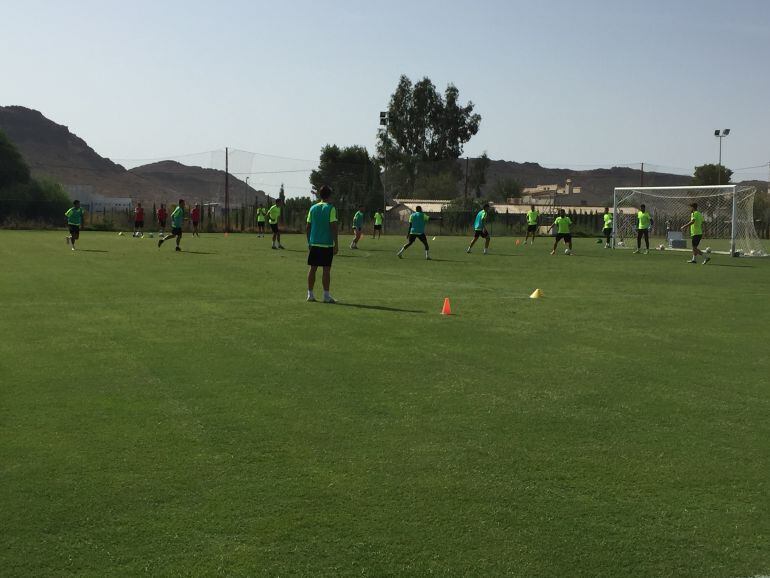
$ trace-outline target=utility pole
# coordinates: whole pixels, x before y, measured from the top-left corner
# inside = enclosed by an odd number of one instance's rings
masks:
[[[229,149],[230,148],[226,147],[225,152],[225,232],[228,233],[230,232],[230,215],[229,192]]]

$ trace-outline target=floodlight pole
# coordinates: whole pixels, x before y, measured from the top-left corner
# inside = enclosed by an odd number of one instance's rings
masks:
[[[722,129],[721,131],[718,129],[714,131],[714,136],[718,138],[719,142],[719,157],[718,166],[717,185],[721,185],[721,179],[722,157],[722,139],[727,137],[730,133],[730,129]]]
[[[731,235],[731,243],[730,256],[735,257],[736,255],[736,247],[737,225],[736,218],[737,220],[737,187],[733,185],[732,190],[732,212]]]
[[[225,149],[225,185],[224,189],[225,193],[225,232],[229,233],[230,229],[229,198],[229,149],[227,146]]]

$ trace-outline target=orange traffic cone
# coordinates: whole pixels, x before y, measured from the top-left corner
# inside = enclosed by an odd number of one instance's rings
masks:
[[[519,246],[521,242],[520,239],[516,239],[515,244],[515,246]]]
[[[447,315],[447,316],[452,314],[451,311],[450,301],[448,297],[444,299],[444,301],[441,313],[441,315]]]

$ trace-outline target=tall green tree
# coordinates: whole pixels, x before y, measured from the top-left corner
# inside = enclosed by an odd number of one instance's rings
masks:
[[[0,224],[15,220],[30,221],[42,221],[53,224],[62,224],[63,214],[69,204],[69,199],[61,185],[53,181],[32,179],[30,171],[19,152],[2,131],[0,131]]]
[[[29,182],[31,177],[29,169],[20,153],[7,137],[3,131],[0,131],[0,188],[6,187],[11,185],[24,184]]]
[[[481,197],[481,189],[486,183],[486,174],[491,162],[486,152],[486,150],[481,156],[473,160],[470,164],[468,179],[468,187],[469,193],[473,193],[477,198]]]
[[[390,175],[403,175],[404,181],[396,184],[410,193],[414,193],[419,172],[431,174],[450,171],[459,177],[457,164],[452,162],[461,156],[464,146],[479,130],[481,116],[474,112],[474,104],[470,101],[463,106],[460,102],[460,93],[456,86],[449,84],[442,95],[437,90],[432,81],[426,77],[414,84],[407,76],[402,75],[388,105],[388,124],[378,135],[377,156]]]
[[[362,204],[368,213],[383,208],[383,193],[380,178],[380,169],[378,164],[369,154],[365,147],[359,146],[340,147],[336,145],[328,144],[321,149],[318,168],[311,173],[310,182],[315,188],[319,188],[325,184],[331,186],[335,192],[336,203],[343,209],[352,208]]]
[[[519,182],[511,178],[503,178],[494,182],[490,188],[487,195],[490,200],[497,202],[505,203],[510,198],[516,198],[521,196],[522,188]]]
[[[719,184],[724,185],[729,184],[733,173],[733,171],[723,165],[713,164],[705,164],[695,167],[692,183],[694,185],[706,186]]]

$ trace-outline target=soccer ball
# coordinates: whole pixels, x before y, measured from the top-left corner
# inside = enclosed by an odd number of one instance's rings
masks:
[[[710,247],[706,247],[705,249],[705,253],[708,254],[712,253],[711,252],[711,248]]]
[[[571,253],[570,249],[568,248],[563,252],[567,255],[570,255]]]
[[[124,234],[122,231],[118,233],[118,236],[123,236]]]
[[[662,244],[661,243],[658,247],[658,250],[661,251],[665,250],[665,246]]]
[[[619,241],[617,244],[618,247],[625,247],[625,245],[624,241]]]

